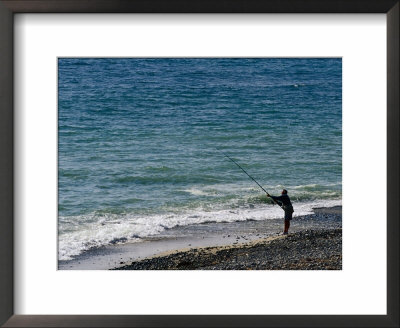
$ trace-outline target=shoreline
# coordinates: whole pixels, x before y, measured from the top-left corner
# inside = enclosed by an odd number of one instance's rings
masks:
[[[342,229],[325,230],[308,230],[288,235],[270,237],[238,245],[192,248],[163,253],[143,260],[131,262],[113,270],[342,270]]]
[[[242,221],[227,223],[217,223],[213,222],[196,225],[181,226],[165,230],[162,234],[147,238],[141,242],[115,244],[89,250],[71,260],[58,262],[58,270],[106,270],[115,269],[132,263],[150,259],[162,255],[167,256],[177,252],[188,252],[194,249],[201,250],[207,248],[230,247],[239,248],[245,244],[262,243],[272,238],[278,240],[282,237],[283,219],[269,219],[257,221]],[[314,213],[309,215],[294,217],[289,232],[289,236],[308,230],[328,230],[341,229],[341,206],[323,208],[314,208]]]

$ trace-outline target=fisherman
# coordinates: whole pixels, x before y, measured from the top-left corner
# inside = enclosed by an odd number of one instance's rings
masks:
[[[285,213],[284,220],[285,218],[284,225],[284,235],[287,235],[290,225],[290,220],[292,220],[292,213],[294,212],[293,207],[292,205],[286,189],[282,189],[281,196],[273,196],[268,193],[267,192],[267,196],[273,199],[277,204],[281,206]]]

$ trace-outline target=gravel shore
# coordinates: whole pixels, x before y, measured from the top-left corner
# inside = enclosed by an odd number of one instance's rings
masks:
[[[155,257],[123,264],[114,270],[342,270],[342,229],[320,229],[318,230],[306,230],[284,236],[280,235],[241,244],[217,247],[204,247],[182,250],[171,253],[166,253]]]

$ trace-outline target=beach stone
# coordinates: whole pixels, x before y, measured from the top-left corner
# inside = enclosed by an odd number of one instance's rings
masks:
[[[167,269],[180,270],[258,270],[342,270],[342,229],[314,230],[300,231],[289,235],[284,239],[277,239],[270,241],[264,241],[254,244],[243,244],[237,245],[237,240],[232,246],[219,248],[209,247],[202,249],[194,249],[165,256],[139,260],[116,269],[123,270],[163,270]]]

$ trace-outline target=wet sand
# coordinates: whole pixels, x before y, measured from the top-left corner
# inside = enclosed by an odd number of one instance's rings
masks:
[[[308,230],[289,235],[271,237],[235,246],[234,245],[215,247],[196,248],[167,253],[140,261],[136,261],[118,268],[116,270],[342,270],[342,229],[332,230]]]
[[[283,219],[279,219],[259,221],[246,221],[226,223],[206,223],[197,225],[178,227],[165,230],[162,234],[147,238],[141,242],[116,244],[90,250],[69,261],[59,261],[59,270],[108,270],[123,267],[127,269],[133,263],[138,263],[144,260],[162,256],[166,257],[173,253],[186,253],[189,257],[207,248],[216,248],[210,252],[217,252],[222,251],[218,247],[236,248],[238,253],[241,248],[246,248],[254,242],[258,244],[265,244],[271,241],[278,242],[282,240],[291,240],[293,235],[307,231],[319,232],[333,230],[341,230],[341,206],[314,209],[314,214],[296,217],[292,220],[289,237],[282,238]],[[174,269],[171,267],[159,266],[152,269]],[[215,267],[206,267],[210,270],[219,268]],[[255,266],[247,266],[249,270]],[[187,267],[180,265],[182,269]]]

